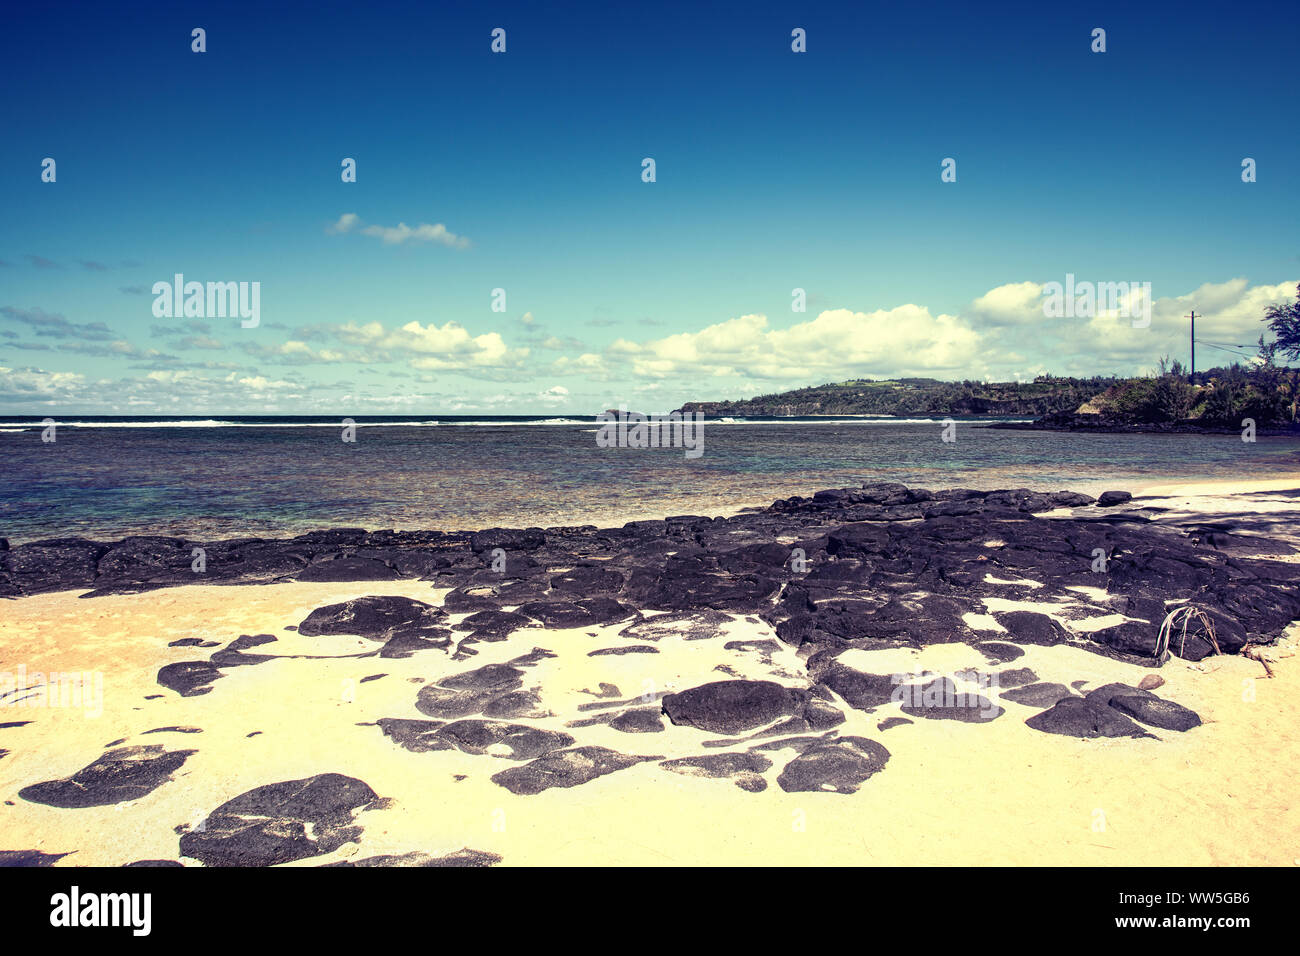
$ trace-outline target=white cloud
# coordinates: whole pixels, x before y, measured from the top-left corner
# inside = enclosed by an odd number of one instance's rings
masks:
[[[1197,367],[1203,369],[1247,358],[1266,328],[1262,320],[1266,306],[1294,300],[1295,282],[1250,287],[1245,278],[1235,278],[1222,283],[1207,283],[1184,295],[1154,299],[1150,327],[1133,329],[1131,319],[1107,315],[1072,322],[1073,328],[1059,336],[1062,346],[1056,362],[1047,359],[1054,372],[1061,367],[1059,355],[1069,355],[1074,369],[1089,368],[1104,371],[1136,372],[1153,369],[1159,358],[1166,355],[1188,363],[1190,348],[1190,311],[1196,309],[1196,338],[1221,345],[1245,346],[1246,350],[1225,351],[1207,346],[1197,347]]]
[[[576,374],[591,380],[605,380],[609,378],[612,372],[610,364],[600,355],[593,353],[584,353],[576,357],[563,356],[551,363],[550,369],[556,374]]]
[[[327,232],[334,234],[342,234],[351,231],[360,221],[359,216],[354,213],[345,213],[333,224],[327,228]]]
[[[1041,321],[1044,317],[1044,307],[1041,284],[1025,281],[998,286],[973,301],[970,308],[972,319],[981,324],[998,325],[1018,325]]]
[[[1150,328],[1133,328],[1132,319],[1113,312],[1092,317],[1048,318],[1043,311],[1042,284],[1029,281],[1002,284],[981,295],[957,315],[937,314],[916,303],[867,313],[835,308],[783,329],[772,328],[766,315],[744,315],[694,331],[641,341],[619,338],[600,353],[559,358],[547,367],[554,373],[580,375],[591,381],[666,381],[683,397],[729,397],[855,378],[923,377],[992,380],[1030,379],[1047,371],[1060,375],[1137,374],[1150,370],[1164,354],[1187,361],[1189,310],[1197,309],[1197,338],[1252,347],[1263,330],[1264,307],[1294,300],[1295,282],[1253,286],[1241,278],[1206,284],[1185,295],[1154,300]],[[1198,347],[1198,368],[1232,362],[1233,354]]]
[[[360,351],[344,352],[336,349],[324,348],[317,349],[302,340],[293,339],[269,346],[256,343],[242,343],[241,348],[244,352],[256,358],[267,360],[275,364],[298,365],[352,362],[360,364],[368,364],[375,361],[375,357]]]
[[[408,241],[424,241],[435,242],[455,248],[465,248],[470,244],[468,239],[450,232],[443,224],[421,224],[413,229],[402,221],[395,227],[386,227],[375,225],[364,227],[361,231],[364,235],[381,238],[385,244],[402,244]]]
[[[359,326],[352,322],[338,328],[337,335],[346,342],[401,353],[417,353],[409,360],[412,367],[427,370],[461,370],[494,368],[501,369],[518,367],[529,353],[528,349],[509,349],[499,333],[492,332],[474,336],[457,323],[450,321],[441,326],[410,321],[398,329],[386,329],[380,322],[370,322]]]
[[[265,391],[299,387],[295,383],[279,380],[270,380],[262,376],[245,376],[237,379],[238,384],[258,392]]]
[[[782,329],[771,329],[765,315],[746,315],[691,333],[682,333],[642,343],[619,339],[607,349],[607,356],[628,361],[634,374],[653,378],[688,374],[818,383],[841,377],[960,372],[978,350],[979,335],[957,316],[933,315],[922,306],[908,305],[866,313],[842,309],[824,311],[813,319]]]
[[[432,224],[422,223],[413,228],[404,222],[399,222],[397,226],[363,225],[359,216],[354,213],[345,213],[325,230],[330,234],[345,234],[358,229],[362,235],[381,239],[385,244],[398,245],[410,242],[432,242],[459,249],[467,248],[470,243],[468,238],[450,232],[443,223]]]

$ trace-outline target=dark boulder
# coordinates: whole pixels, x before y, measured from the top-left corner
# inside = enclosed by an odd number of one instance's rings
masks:
[[[550,578],[550,587],[561,592],[580,594],[584,596],[604,592],[618,592],[622,587],[624,582],[623,575],[614,569],[591,566],[580,566]]]
[[[546,536],[544,530],[539,528],[519,529],[492,528],[474,533],[470,538],[470,549],[476,553],[502,548],[507,553],[507,564],[511,552],[529,552],[546,544]]]
[[[183,661],[166,665],[160,669],[157,675],[157,682],[162,686],[175,691],[184,697],[200,696],[210,691],[212,682],[224,676],[216,665],[208,661]]]
[[[1202,721],[1195,712],[1174,702],[1158,698],[1129,695],[1117,695],[1111,698],[1109,705],[1123,714],[1150,726],[1162,729],[1183,732],[1200,725]]]
[[[467,719],[447,724],[436,731],[438,736],[447,740],[459,750],[471,754],[489,754],[515,760],[529,760],[571,745],[576,741],[568,734],[498,721]]]
[[[995,612],[994,617],[1009,633],[1010,638],[1021,644],[1040,645],[1049,646],[1069,642],[1069,634],[1057,621],[1045,614],[1027,611]]]
[[[1096,503],[1097,507],[1110,507],[1125,503],[1132,499],[1132,494],[1128,492],[1111,490],[1104,492],[1097,498]]]
[[[767,782],[761,775],[772,766],[772,761],[763,755],[750,751],[735,753],[724,753],[694,757],[678,758],[661,762],[659,766],[676,773],[691,776],[714,778],[731,778],[737,787],[747,792],[761,792],[767,788]]]
[[[844,794],[856,792],[862,783],[885,767],[890,755],[889,751],[878,743],[859,737],[846,737],[816,745],[806,749],[787,764],[778,777],[777,783],[785,792],[832,792]]]
[[[446,722],[403,718],[380,718],[376,723],[384,734],[406,750],[417,753],[447,750],[452,748],[451,741],[438,735],[436,731],[443,726]]]
[[[68,778],[34,784],[19,790],[19,796],[26,801],[62,808],[84,808],[124,803],[142,798],[171,780],[172,776],[196,750],[167,751],[162,744],[122,748],[109,751]]]
[[[643,708],[626,711],[611,720],[609,726],[614,729],[626,733],[657,733],[665,730],[658,710],[653,708]]]
[[[815,674],[815,679],[836,693],[851,707],[858,710],[868,711],[895,700],[900,683],[891,676],[862,673],[839,663],[834,663]]]
[[[612,623],[629,618],[635,613],[635,609],[610,598],[593,598],[572,602],[532,602],[519,606],[518,612],[540,622],[545,628],[577,628]]]
[[[569,788],[582,785],[602,776],[632,767],[641,762],[662,759],[662,756],[629,756],[599,746],[584,746],[551,753],[518,767],[513,767],[492,775],[491,780],[516,795],[534,795],[553,788]]]
[[[911,716],[932,719],[955,720],[963,722],[980,723],[992,721],[1003,714],[1005,710],[977,692],[959,688],[951,679],[941,676],[925,683],[905,685],[899,688],[903,712]]]
[[[1043,708],[1050,708],[1063,699],[1075,696],[1071,689],[1063,684],[1055,683],[1035,683],[1003,691],[1000,695],[1000,699],[1010,701],[1028,706]]]
[[[363,781],[335,773],[329,773],[257,787],[222,804],[205,819],[202,826],[180,836],[180,855],[198,860],[208,866],[270,866],[329,853],[360,836],[360,827],[351,826],[354,812],[377,800],[376,794]]]
[[[1200,725],[1201,721],[1196,713],[1183,706],[1159,697],[1149,691],[1119,683],[1111,683],[1098,688],[1088,693],[1085,698],[1099,706],[1108,706],[1118,712],[1150,726],[1168,730],[1185,731]]]
[[[399,579],[402,575],[383,561],[358,555],[344,555],[314,562],[296,574],[298,581],[313,582],[383,581]]]
[[[1026,724],[1032,728],[1046,733],[1073,736],[1086,739],[1104,737],[1137,737],[1150,736],[1142,727],[1122,714],[1097,700],[1077,697],[1069,697],[1059,701],[1049,709],[1026,720]]]
[[[98,558],[108,549],[104,545],[78,538],[56,538],[20,545],[6,552],[6,572],[25,593],[32,594],[92,586],[96,575]]]
[[[520,628],[536,626],[532,619],[520,613],[497,610],[482,610],[471,614],[454,626],[454,630],[471,632],[477,637],[505,637]]]
[[[663,711],[674,725],[689,726],[712,733],[736,735],[770,723],[782,717],[802,715],[810,702],[810,692],[797,688],[788,688],[773,681],[731,680],[709,683],[679,693],[666,695],[662,700]]]
[[[300,623],[298,633],[307,636],[336,635],[356,635],[373,640],[385,640],[397,634],[416,634],[445,620],[447,615],[443,610],[426,603],[402,596],[368,596],[316,609]]]

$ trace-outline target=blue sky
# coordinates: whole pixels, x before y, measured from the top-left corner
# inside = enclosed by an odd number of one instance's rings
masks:
[[[1010,3],[992,14],[966,5],[769,4],[515,5],[471,3],[269,5],[168,3],[19,9],[0,40],[10,91],[0,109],[0,413],[591,412],[622,402],[655,412],[689,399],[733,398],[852,377],[1003,378],[1144,371],[1163,353],[1185,358],[1187,310],[1210,342],[1253,343],[1264,305],[1290,299],[1300,278],[1300,98],[1292,51],[1300,16],[1293,4],[1150,5],[1090,4],[1057,11]],[[1081,280],[1150,282],[1155,307],[1149,329],[1104,316],[1063,321],[1042,316],[1040,287],[1072,273]],[[180,271],[188,280],[260,282],[260,325],[246,329],[230,318],[155,318],[151,285]],[[340,181],[342,158],[356,158],[357,182]],[[940,161],[955,158],[957,182],[940,182]],[[57,182],[41,182],[42,158],[57,160]],[[791,52],[793,28],[807,30],[807,53]],[[192,28],[206,29],[207,52],[191,52]],[[1242,158],[1257,161],[1257,182],[1241,182]],[[494,27],[506,29],[506,53],[489,50]],[[1091,52],[1093,28],[1106,29],[1106,53]],[[792,312],[792,288],[807,290],[806,312]],[[656,182],[642,182],[642,158],[656,160]],[[506,311],[491,310],[494,288],[506,289]]]

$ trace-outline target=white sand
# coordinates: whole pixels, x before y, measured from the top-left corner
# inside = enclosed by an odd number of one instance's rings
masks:
[[[1205,724],[1184,734],[1158,730],[1159,739],[1082,740],[1037,732],[1023,722],[1041,709],[1004,701],[1006,713],[986,725],[922,719],[880,732],[877,723],[902,711],[893,703],[866,714],[838,703],[848,720],[836,730],[879,741],[892,757],[856,794],[785,793],[775,780],[794,750],[762,751],[774,761],[763,793],[744,792],[728,780],[682,776],[647,762],[573,788],[516,797],[488,778],[516,761],[455,751],[408,753],[369,724],[381,717],[424,718],[413,706],[421,684],[545,646],[557,655],[528,669],[525,686],[538,686],[553,717],[519,722],[561,731],[607,682],[629,697],[740,676],[804,685],[805,664],[783,643],[767,663],[759,652],[722,649],[728,639],[775,639],[767,625],[740,620],[708,640],[661,639],[654,654],[588,657],[588,650],[643,642],[617,637],[619,627],[518,631],[506,642],[477,644],[478,657],[455,663],[443,652],[423,651],[405,660],[348,657],[379,646],[354,637],[305,637],[285,630],[319,606],[369,594],[403,595],[434,602],[442,596],[423,581],[230,587],[194,586],[83,600],[70,591],[7,602],[0,625],[0,670],[100,672],[105,683],[102,716],[61,708],[0,707],[0,721],[32,721],[0,734],[0,849],[71,853],[58,865],[115,865],[146,858],[178,859],[177,826],[194,826],[217,805],[256,786],[327,772],[358,777],[393,804],[360,813],[361,841],[297,865],[416,850],[438,855],[466,847],[500,854],[504,864],[801,864],[1292,865],[1300,855],[1296,768],[1300,757],[1300,663],[1280,655],[1269,680],[1258,662],[1236,657],[1166,664],[1159,694],[1197,711]],[[108,807],[60,810],[18,798],[21,787],[75,773],[119,740],[197,750],[171,780],[140,800]],[[225,645],[243,633],[278,637],[250,653],[329,655],[230,668],[206,695],[186,699],[156,684],[157,669],[172,661],[205,659],[217,648],[167,647],[178,638],[196,636]],[[1009,668],[1030,667],[1042,682],[1135,683],[1152,671],[1065,646],[1031,648]],[[917,650],[850,651],[841,660],[872,674],[992,670],[982,654],[963,644]],[[671,724],[663,733],[628,734],[599,725],[569,730],[579,745],[596,744],[627,754],[693,756],[747,747],[704,748],[717,735]],[[203,733],[142,733],[169,724],[202,728]],[[1161,492],[1181,500],[1220,494],[1179,488]],[[1014,601],[1015,606],[1062,614],[1061,606]],[[999,637],[991,616],[970,621]]]

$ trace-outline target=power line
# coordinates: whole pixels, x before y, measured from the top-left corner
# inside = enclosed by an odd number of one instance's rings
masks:
[[[1196,343],[1221,346],[1236,348],[1254,348],[1255,344],[1248,344],[1238,345],[1226,343],[1217,343],[1206,340],[1196,339]]]
[[[1226,351],[1235,350],[1251,350],[1255,348],[1254,346],[1242,345],[1228,345],[1213,343],[1203,340],[1194,340],[1199,344]]]

